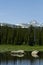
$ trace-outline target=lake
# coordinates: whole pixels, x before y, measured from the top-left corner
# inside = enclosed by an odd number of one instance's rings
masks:
[[[10,54],[0,53],[0,65],[43,65],[43,52],[40,52],[40,53],[38,57],[32,57],[30,53],[31,52],[28,53],[22,57],[11,56]]]

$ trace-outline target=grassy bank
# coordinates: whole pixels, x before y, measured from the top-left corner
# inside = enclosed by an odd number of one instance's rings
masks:
[[[31,51],[36,50],[43,51],[43,46],[34,46],[22,45],[18,46],[20,45],[0,45],[0,52],[1,52],[5,51],[3,52],[8,51],[16,50],[20,50]]]

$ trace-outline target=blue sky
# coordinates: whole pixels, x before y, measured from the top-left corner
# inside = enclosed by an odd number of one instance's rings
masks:
[[[0,0],[0,22],[9,23],[13,24],[22,23],[29,23],[32,19],[33,21],[33,19],[38,21],[39,23],[43,23],[43,0]]]

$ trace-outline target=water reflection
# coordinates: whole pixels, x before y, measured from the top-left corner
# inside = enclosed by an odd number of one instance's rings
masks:
[[[23,60],[24,59],[20,60],[17,59],[16,61],[12,60],[7,61],[9,62],[5,61],[1,61],[0,65],[43,65],[43,60],[38,60],[40,59],[35,60],[37,59],[31,60],[25,60],[27,59]]]
[[[0,58],[0,65],[43,65],[43,53],[39,55],[41,56],[37,58],[34,58],[30,55],[29,55],[22,57],[18,58],[20,57],[15,57],[8,55],[2,55],[1,53]]]

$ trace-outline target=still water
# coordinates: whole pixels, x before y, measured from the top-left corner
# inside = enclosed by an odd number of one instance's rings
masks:
[[[40,53],[39,57],[36,58],[31,56],[32,55],[28,54],[23,57],[16,57],[12,56],[9,54],[0,54],[0,65],[43,65],[43,53]]]

